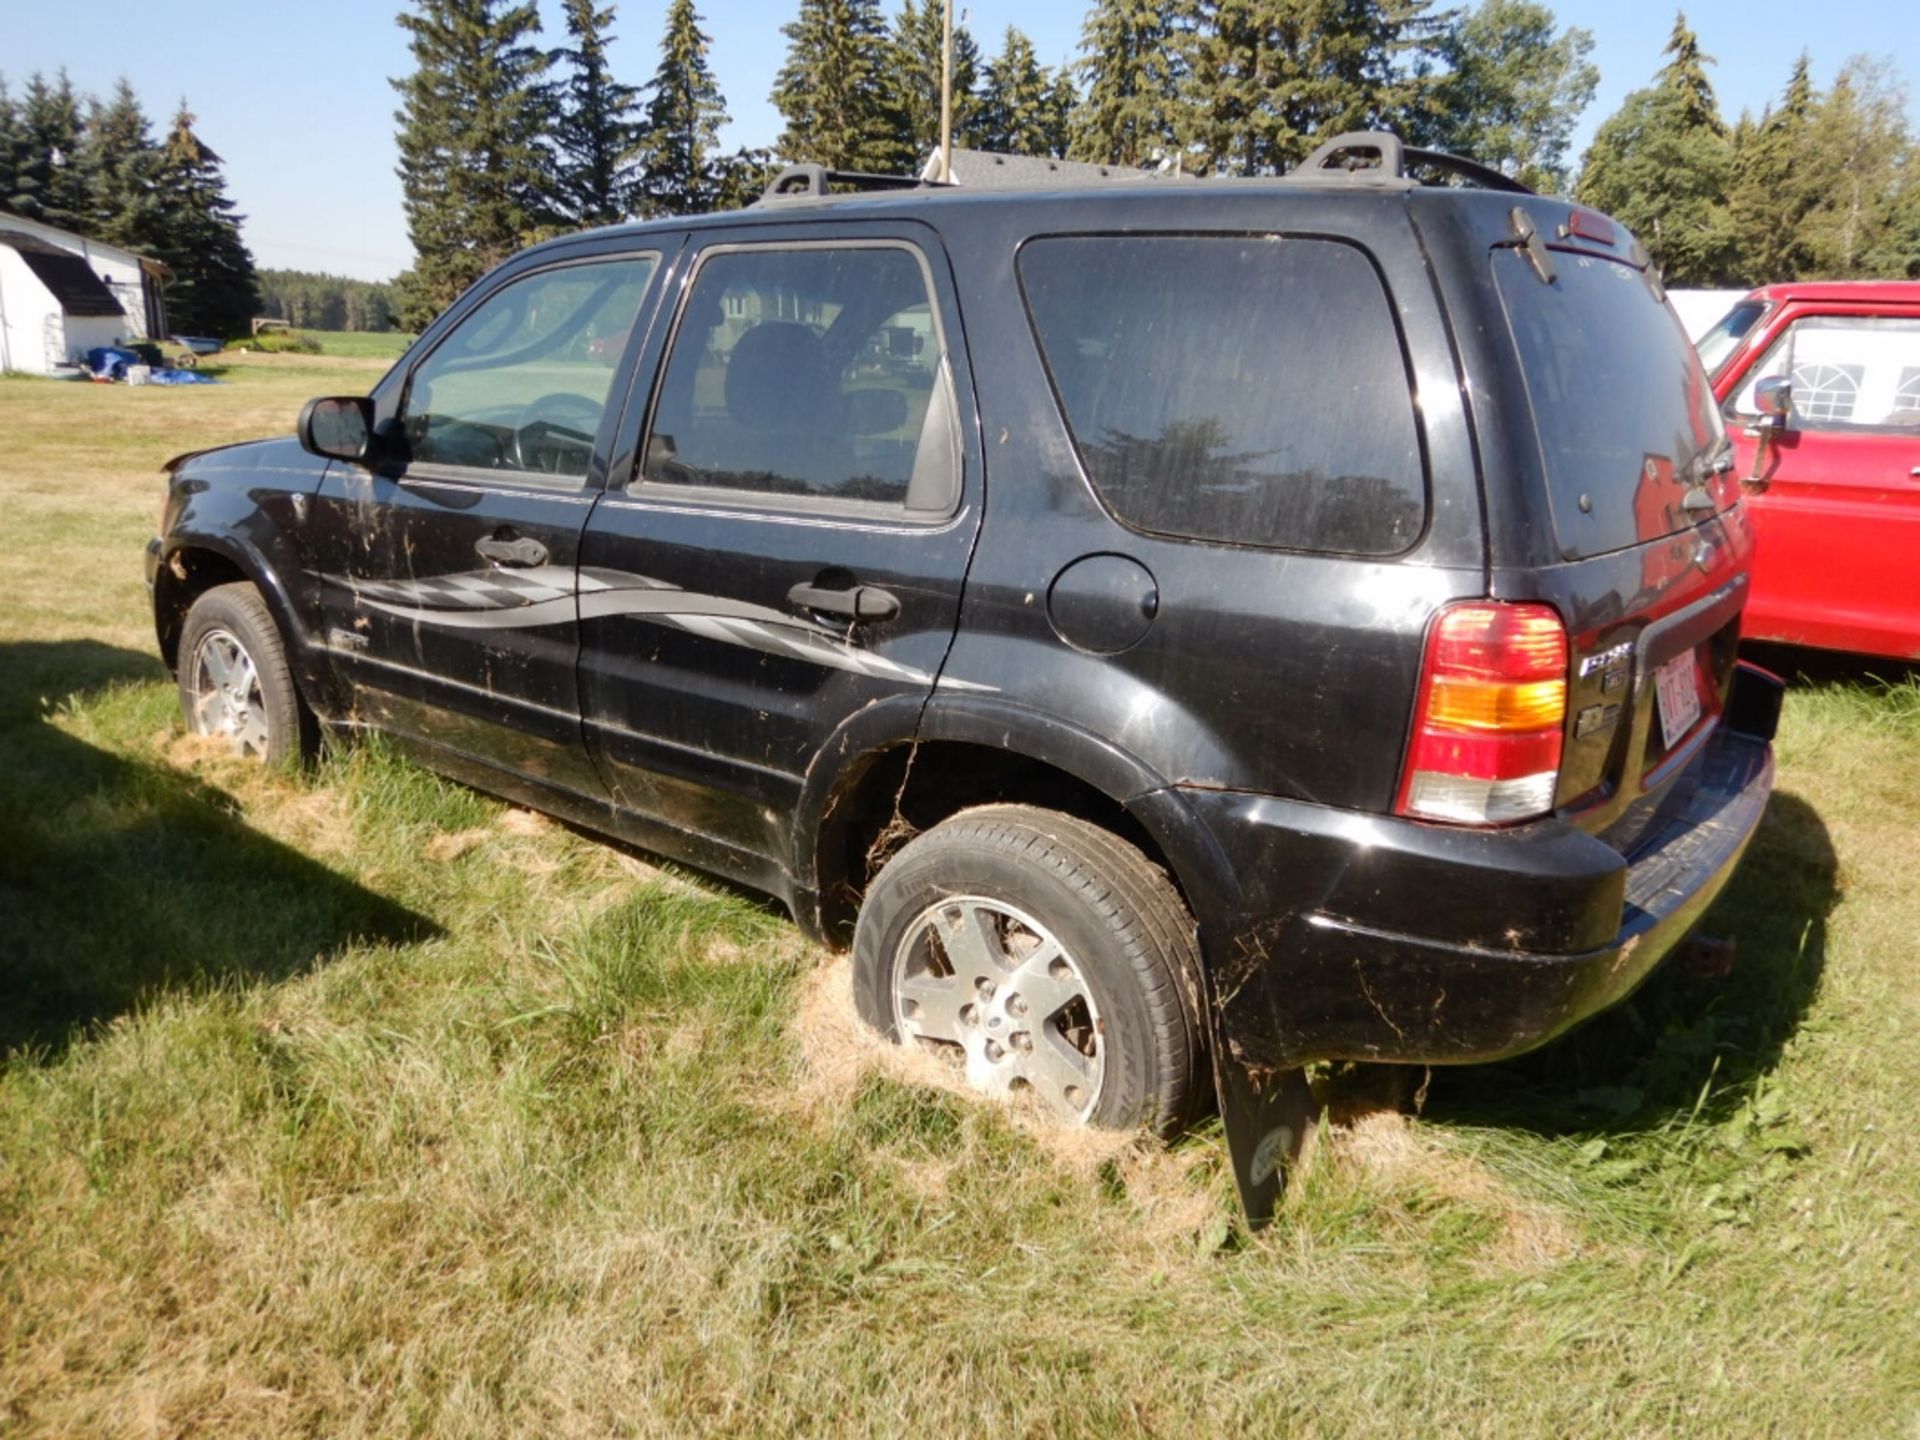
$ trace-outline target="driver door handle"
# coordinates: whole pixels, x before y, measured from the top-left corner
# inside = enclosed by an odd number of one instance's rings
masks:
[[[497,535],[478,540],[474,548],[479,555],[490,562],[506,567],[527,568],[545,564],[550,556],[546,546],[531,537],[517,537],[508,538]]]
[[[900,607],[896,596],[878,587],[858,585],[842,589],[832,589],[804,582],[792,587],[788,593],[790,603],[807,610],[839,616],[858,622],[885,620],[897,615]]]

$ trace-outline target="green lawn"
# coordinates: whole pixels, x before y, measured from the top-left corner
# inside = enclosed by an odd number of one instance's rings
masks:
[[[399,357],[417,336],[403,332],[361,332],[308,330],[301,332],[320,342],[323,355],[390,361]]]
[[[327,331],[302,327],[293,332],[317,343],[323,355],[357,359],[391,361],[398,358],[417,336],[409,333],[390,332]],[[246,344],[245,340],[234,343]]]
[[[1431,1075],[1417,1117],[1385,1103],[1423,1078],[1348,1072],[1326,1077],[1335,1106],[1277,1225],[1243,1235],[1214,1131],[1167,1151],[1128,1138],[1061,1137],[951,1091],[945,1071],[870,1043],[852,1023],[843,969],[750,899],[619,852],[360,746],[297,778],[245,769],[184,738],[149,632],[139,566],[169,453],[289,428],[306,396],[366,389],[383,365],[324,356],[232,356],[220,386],[164,390],[21,381],[0,385],[0,758],[0,1113],[0,1434],[434,1435],[667,1433],[1113,1434],[1920,1435],[1920,1147],[1905,1108],[1920,1086],[1919,688],[1829,664],[1788,699],[1778,796],[1749,861],[1709,924],[1740,947],[1728,979],[1662,973],[1630,1006],[1519,1063]]]

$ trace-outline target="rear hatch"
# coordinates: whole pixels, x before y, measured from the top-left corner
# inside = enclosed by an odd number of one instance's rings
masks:
[[[1515,463],[1517,534],[1491,536],[1496,596],[1552,601],[1567,621],[1571,649],[1566,726],[1556,804],[1562,814],[1626,850],[1662,808],[1661,799],[1713,733],[1730,691],[1751,546],[1726,433],[1698,356],[1635,240],[1603,217],[1558,202],[1529,200],[1505,213],[1504,234],[1489,249],[1491,289],[1519,374],[1506,382],[1526,403],[1507,406],[1505,447]]]

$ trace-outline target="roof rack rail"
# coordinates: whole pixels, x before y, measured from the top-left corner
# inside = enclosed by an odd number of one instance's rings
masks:
[[[761,197],[762,201],[804,198],[824,198],[829,194],[829,185],[836,184],[859,191],[877,191],[900,190],[937,186],[939,182],[927,181],[915,176],[834,170],[819,164],[805,163],[786,166],[768,183]]]
[[[1530,187],[1485,165],[1453,154],[1406,146],[1396,134],[1384,131],[1342,133],[1321,144],[1285,178],[1300,183],[1378,183],[1382,181],[1409,181],[1408,164],[1444,171],[1487,189],[1522,195],[1536,194]],[[1364,156],[1377,156],[1376,163],[1365,163]]]

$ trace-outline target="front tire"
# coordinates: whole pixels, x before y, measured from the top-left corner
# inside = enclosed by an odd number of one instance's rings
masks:
[[[1166,873],[1120,837],[1078,818],[1030,807],[998,804],[963,812],[915,838],[892,857],[869,888],[856,926],[853,963],[855,997],[862,1019],[892,1040],[958,1048],[972,1086],[990,1093],[1028,1090],[1066,1123],[1121,1129],[1144,1125],[1169,1138],[1191,1123],[1205,1103],[1199,1019],[1188,989],[1199,973],[1194,921]]]
[[[183,716],[189,732],[224,739],[236,754],[275,767],[289,767],[313,751],[316,724],[298,692],[289,667],[282,638],[260,592],[250,583],[236,582],[212,588],[200,596],[188,611],[179,642],[178,684]]]

